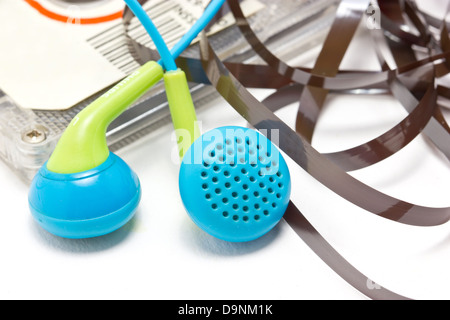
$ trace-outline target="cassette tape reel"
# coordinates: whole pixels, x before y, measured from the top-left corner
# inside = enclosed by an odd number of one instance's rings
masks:
[[[30,1],[26,0],[26,5],[20,3],[21,9],[28,13],[32,12],[46,23],[79,24],[80,32],[84,37],[83,42],[95,50],[95,55],[117,72],[110,83],[99,90],[93,90],[81,101],[68,108],[57,110],[50,110],[43,108],[24,108],[15,96],[3,87],[0,80],[0,98],[0,157],[22,180],[29,183],[37,171],[50,156],[60,136],[75,115],[97,97],[123,78],[138,68],[142,62],[137,60],[132,54],[126,40],[129,35],[144,46],[152,47],[152,43],[147,37],[137,21],[132,21],[127,34],[122,21],[123,2],[119,0],[46,0]],[[268,0],[248,0],[241,3],[247,3],[251,12],[249,19],[258,35],[278,56],[286,60],[294,58],[310,62],[313,57],[307,50],[317,50],[325,37],[334,17],[338,1],[295,1],[285,0],[274,3]],[[162,84],[158,84],[114,121],[108,129],[107,140],[111,150],[115,151],[154,131],[158,128],[170,122],[170,116]],[[156,0],[148,2],[144,7],[153,17],[164,38],[175,41],[183,34],[184,28],[189,27],[185,19],[189,4],[179,0]],[[210,36],[210,40],[217,49],[221,59],[235,62],[262,63],[234,24],[234,20],[230,20],[229,26]],[[190,83],[191,92],[196,108],[200,108],[219,96],[212,86],[203,83]],[[182,54],[189,57],[199,57],[198,43],[195,43]],[[20,92],[31,99],[31,92]],[[160,24],[170,24],[171,28],[165,28]],[[277,10],[277,15],[273,15],[273,10]],[[258,8],[252,11],[252,6]]]

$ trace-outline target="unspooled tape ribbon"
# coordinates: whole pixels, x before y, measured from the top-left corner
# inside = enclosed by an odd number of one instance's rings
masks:
[[[427,136],[446,158],[450,160],[450,128],[443,115],[439,99],[450,100],[450,89],[441,84],[437,85],[436,80],[450,73],[450,45],[445,18],[441,21],[424,13],[410,0],[379,1],[382,17],[382,29],[372,32],[381,68],[380,72],[348,71],[339,70],[340,63],[369,4],[368,0],[342,0],[337,10],[335,19],[315,64],[312,69],[292,67],[272,54],[253,31],[249,22],[242,13],[238,0],[228,0],[227,7],[221,13],[231,11],[243,36],[254,50],[268,65],[259,65],[232,63],[220,60],[204,32],[200,42],[200,59],[178,57],[177,64],[186,71],[190,81],[212,85],[251,126],[267,134],[273,129],[279,132],[279,148],[314,178],[343,198],[373,214],[397,222],[415,226],[436,226],[448,222],[450,218],[450,207],[434,208],[406,202],[383,193],[352,177],[348,172],[370,166],[395,154],[421,134]],[[372,140],[353,148],[333,153],[321,154],[311,146],[315,128],[329,92],[340,92],[391,93],[408,112],[407,116],[389,130]],[[374,299],[409,299],[382,287],[378,290],[373,290],[367,284],[368,278],[356,269],[335,250],[308,221],[292,201],[283,218],[306,244],[331,268],[351,285],[368,297]],[[294,131],[275,115],[274,111],[299,101],[296,126]],[[128,44],[137,61],[142,63],[159,57],[155,51],[141,45],[128,36]],[[272,88],[277,90],[260,103],[246,88]],[[429,54],[418,60],[411,49],[411,45],[422,47]],[[403,11],[418,31],[419,35],[406,31]],[[130,11],[125,10],[123,19],[125,33],[133,16]],[[440,41],[436,42],[430,32],[430,26],[441,30]]]

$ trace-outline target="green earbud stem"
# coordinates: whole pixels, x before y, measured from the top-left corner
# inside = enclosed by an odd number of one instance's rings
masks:
[[[179,69],[173,71],[169,71],[164,74],[165,87],[173,124],[175,130],[180,158],[182,158],[191,145],[200,135],[200,131],[198,125],[194,106],[188,85],[185,73]]]
[[[56,147],[47,164],[47,169],[54,172],[65,174],[81,172],[89,170],[98,166],[104,162],[109,157],[109,151],[106,140],[106,131],[109,124],[134,102],[138,99],[155,84],[162,79],[164,73],[162,67],[157,63],[152,61],[145,64],[132,74],[123,80],[84,109],[72,120],[61,137]]]

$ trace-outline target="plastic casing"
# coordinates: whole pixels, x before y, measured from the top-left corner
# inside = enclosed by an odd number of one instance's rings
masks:
[[[209,131],[196,140],[186,153],[181,164],[179,175],[179,182],[180,194],[184,205],[191,219],[202,229],[211,235],[226,241],[237,242],[250,241],[260,237],[270,231],[282,218],[289,202],[291,187],[289,170],[283,157],[275,145],[264,136],[255,130],[236,126],[226,126]]]
[[[55,235],[67,238],[89,238],[103,235],[112,232],[127,223],[133,216],[140,201],[141,195],[141,189],[138,177],[122,159],[111,152],[106,161],[94,169],[74,174],[61,174],[48,171],[46,164],[37,173],[31,184],[29,196],[29,206],[32,214],[38,223],[46,230]]]
[[[30,183],[36,173],[49,158],[66,127],[79,112],[109,88],[67,110],[60,111],[26,110],[15,104],[13,100],[2,92],[0,87],[0,157],[26,184]],[[282,0],[278,1],[260,0],[267,7],[249,18],[255,32],[271,51],[285,61],[295,58],[295,63],[303,64],[311,61],[313,56],[307,53],[321,45],[333,20],[339,1],[319,0]],[[108,127],[107,138],[109,149],[114,152],[153,132],[162,126],[170,123],[171,119],[164,89],[164,83],[160,82],[144,96],[124,112]],[[249,46],[235,25],[209,38],[221,59],[236,62],[258,63],[262,62]],[[190,88],[195,107],[199,109],[219,96],[211,86],[191,83]],[[27,141],[24,137],[35,129],[45,136],[42,141],[34,142]],[[198,57],[198,46],[194,45],[187,49],[183,56]],[[124,33],[116,42],[127,41]],[[140,65],[136,63],[134,68],[129,68],[130,75]]]

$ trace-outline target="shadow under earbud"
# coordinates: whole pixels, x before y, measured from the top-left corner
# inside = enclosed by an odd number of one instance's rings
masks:
[[[188,245],[194,247],[207,253],[222,256],[238,256],[252,253],[263,249],[272,243],[278,235],[280,231],[279,225],[277,225],[266,234],[252,241],[240,242],[231,242],[219,239],[203,231],[194,224],[187,221],[183,225],[182,230],[183,242]]]
[[[134,217],[123,226],[111,233],[98,237],[78,239],[72,239],[56,236],[41,228],[37,222],[33,222],[33,228],[37,238],[49,247],[62,251],[81,254],[88,253],[93,253],[107,250],[118,245],[120,243],[124,241],[137,227],[137,219],[136,217],[139,213],[139,208]]]

